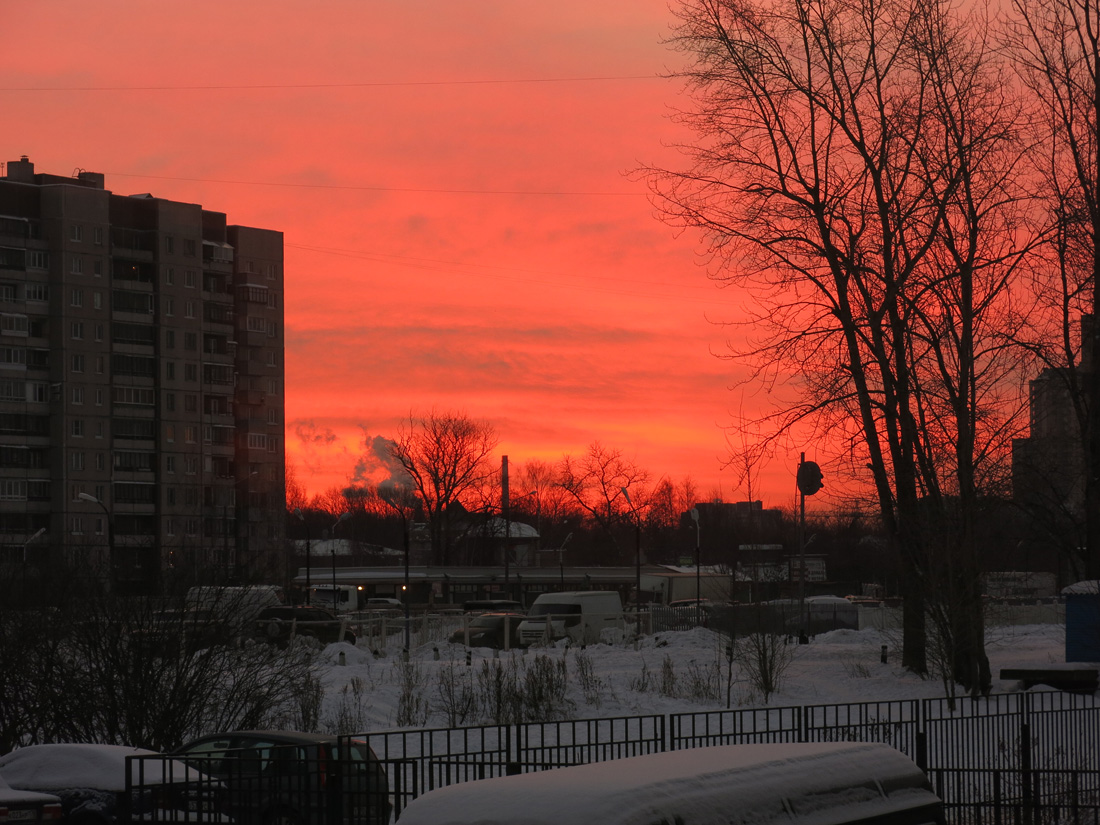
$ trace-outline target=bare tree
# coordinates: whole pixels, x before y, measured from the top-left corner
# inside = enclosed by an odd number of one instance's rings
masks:
[[[961,13],[944,0],[888,0],[858,3],[817,0],[683,0],[673,43],[693,62],[683,71],[693,106],[681,118],[696,131],[697,142],[682,147],[690,163],[687,171],[647,170],[659,205],[670,222],[703,230],[715,277],[742,286],[758,301],[750,322],[757,337],[734,353],[756,368],[752,380],[775,383],[787,375],[801,397],[780,410],[773,423],[784,430],[808,421],[849,447],[870,470],[882,519],[907,568],[903,662],[913,671],[926,672],[925,599],[938,593],[929,578],[951,559],[952,587],[966,590],[951,626],[959,633],[954,677],[975,691],[989,686],[971,515],[983,470],[1015,409],[1005,395],[1005,376],[1017,365],[1006,355],[1004,329],[1016,323],[1007,284],[1020,257],[1018,199],[1010,184],[1016,107],[982,37],[989,21]]]
[[[438,412],[434,410],[422,416],[411,414],[391,446],[392,458],[399,463],[408,477],[409,483],[424,506],[428,520],[433,560],[437,564],[450,564],[451,533],[454,508],[468,492],[476,490],[491,476],[495,469],[488,460],[498,444],[498,437],[489,422],[475,420],[461,412]]]
[[[1036,349],[1048,370],[1044,378],[1062,383],[1063,397],[1058,401],[1071,411],[1076,431],[1070,434],[1079,457],[1065,462],[1072,466],[1059,468],[1049,463],[1034,469],[1076,474],[1078,468],[1084,483],[1083,495],[1067,494],[1063,480],[1050,504],[1059,507],[1071,506],[1070,520],[1084,521],[1085,577],[1100,578],[1100,381],[1095,380],[1095,358],[1100,352],[1100,326],[1095,321],[1100,304],[1100,40],[1100,4],[1095,0],[1013,0],[1014,19],[1009,23],[1007,39],[1019,73],[1030,93],[1035,111],[1037,190],[1047,208],[1049,243],[1044,256],[1035,262],[1036,284],[1032,320],[1036,330]],[[1082,324],[1080,339],[1073,331],[1079,320]]]
[[[634,509],[645,504],[647,496],[645,489],[649,474],[625,458],[620,450],[608,448],[597,441],[592,443],[581,457],[564,455],[558,467],[558,484],[576,503],[591,521],[617,546],[614,528],[632,516]],[[628,502],[624,490],[630,490],[634,502]]]

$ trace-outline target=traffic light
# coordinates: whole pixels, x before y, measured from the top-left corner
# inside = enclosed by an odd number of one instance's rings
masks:
[[[807,462],[803,461],[798,467],[796,479],[798,488],[803,495],[813,495],[823,487],[823,474],[819,466],[814,462]]]

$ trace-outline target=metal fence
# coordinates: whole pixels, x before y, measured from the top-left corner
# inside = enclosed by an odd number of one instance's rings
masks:
[[[1043,691],[974,698],[907,700],[698,712],[367,733],[341,738],[341,751],[355,740],[367,742],[387,772],[389,794],[396,817],[412,799],[435,788],[478,779],[690,748],[741,743],[786,742],[872,741],[889,744],[909,756],[928,773],[953,825],[1051,825],[1058,823],[1100,825],[1100,703],[1095,696]],[[349,820],[346,813],[376,808],[377,800],[365,798],[318,806],[317,825],[341,825]],[[346,786],[331,765],[299,768],[329,790]],[[280,785],[294,787],[273,761],[269,769]],[[194,823],[218,823],[195,810]],[[246,789],[253,787],[241,774],[234,784]]]

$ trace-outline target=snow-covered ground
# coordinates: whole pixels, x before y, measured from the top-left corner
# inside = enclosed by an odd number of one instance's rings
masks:
[[[628,641],[613,645],[593,645],[584,650],[560,646],[499,653],[499,662],[508,666],[514,656],[520,672],[538,655],[566,662],[568,716],[575,718],[674,713],[726,708],[727,669],[724,637],[699,627],[691,631],[661,633],[641,640],[637,649]],[[444,642],[420,645],[412,650],[408,666],[402,662],[400,638],[394,636],[382,656],[376,657],[362,640],[356,648],[346,644],[329,645],[323,652],[322,681],[326,688],[320,726],[334,732],[379,731],[400,727],[402,709],[408,714],[410,693],[419,698],[418,723],[404,727],[448,727],[447,704],[440,686],[448,682],[478,686],[477,674],[496,656],[490,649],[474,649],[467,669],[465,647]],[[938,677],[922,679],[901,668],[899,634],[874,630],[839,630],[817,636],[809,644],[791,646],[789,664],[775,693],[766,702],[745,673],[735,666],[730,697],[732,707],[784,706],[940,697],[946,690]],[[1064,626],[1055,624],[991,627],[986,637],[995,693],[1019,690],[1019,683],[998,679],[1001,667],[1045,667],[1064,662]],[[468,717],[464,724],[478,724],[489,719]],[[711,685],[712,698],[704,698],[704,684]],[[887,663],[881,663],[882,646],[887,645]]]

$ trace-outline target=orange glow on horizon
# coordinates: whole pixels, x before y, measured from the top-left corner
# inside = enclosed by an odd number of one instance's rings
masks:
[[[310,494],[349,483],[368,437],[393,437],[410,411],[457,410],[492,422],[513,465],[582,453],[594,440],[624,453],[658,479],[693,479],[704,497],[743,498],[733,473],[723,469],[737,367],[715,355],[726,352],[730,329],[715,323],[743,317],[738,295],[717,289],[695,258],[695,237],[678,235],[655,218],[643,184],[628,173],[642,163],[677,163],[669,144],[688,138],[666,117],[681,101],[679,85],[662,77],[680,58],[661,43],[673,21],[665,0],[517,4],[512,1],[378,4],[341,0],[309,5],[290,0],[150,4],[144,0],[108,0],[96,5],[23,3],[6,9],[1,91],[8,127],[1,162],[27,154],[39,172],[66,175],[75,167],[105,173],[107,189],[203,204],[235,223],[281,230],[285,240],[286,436],[288,462]],[[789,506],[798,448],[764,466],[754,496],[769,506]]]

